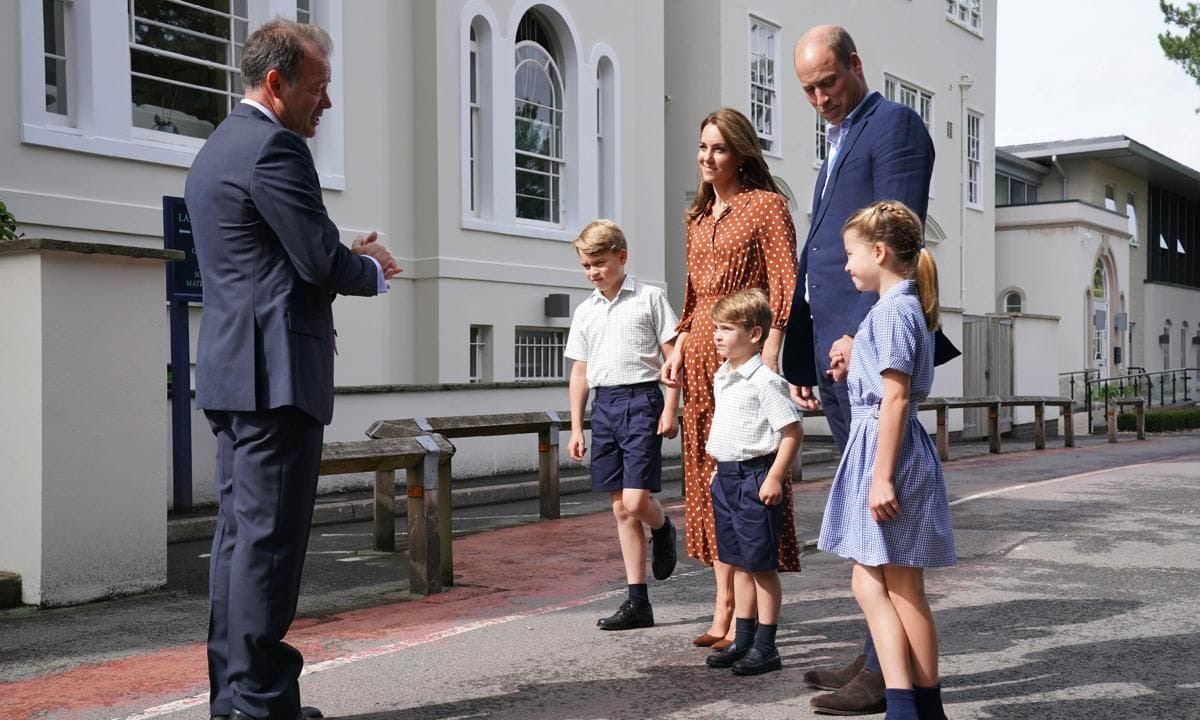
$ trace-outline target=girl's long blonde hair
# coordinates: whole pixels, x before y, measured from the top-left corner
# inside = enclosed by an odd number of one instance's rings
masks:
[[[883,200],[858,210],[844,224],[843,233],[852,230],[861,235],[863,239],[871,243],[880,242],[884,243],[905,269],[908,277],[915,280],[928,330],[936,330],[939,326],[939,288],[936,264],[931,252],[924,247],[922,223],[916,213],[899,201]]]

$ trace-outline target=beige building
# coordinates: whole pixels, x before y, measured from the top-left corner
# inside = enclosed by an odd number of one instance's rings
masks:
[[[994,310],[993,160],[996,21],[994,4],[978,0],[871,3],[871,12],[838,0],[663,0],[187,0],[13,0],[0,6],[0,94],[13,100],[0,108],[0,195],[29,237],[142,249],[163,247],[163,195],[180,196],[192,157],[242,92],[237,64],[242,41],[253,28],[277,14],[318,23],[334,40],[332,102],[311,145],[330,211],[348,243],[356,234],[378,229],[405,269],[385,297],[335,302],[339,342],[336,381],[341,389],[329,440],[359,439],[370,421],[381,418],[565,408],[567,364],[562,356],[570,310],[590,292],[569,242],[586,222],[600,215],[619,221],[631,239],[630,273],[667,289],[681,305],[684,273],[682,211],[696,184],[695,148],[700,118],[718,106],[734,106],[755,120],[774,172],[789,191],[799,236],[805,237],[812,187],[825,152],[824,129],[793,76],[791,48],[802,31],[817,23],[843,23],[857,39],[871,88],[913,107],[926,121],[937,151],[927,236],[940,264],[946,332],[961,342],[965,317]],[[532,467],[531,442],[487,439],[460,443],[454,467],[466,476]],[[97,426],[88,440],[114,460],[142,455],[167,471],[165,409],[138,411],[163,432],[151,443]],[[212,441],[201,413],[192,413],[194,500],[211,499]],[[127,351],[160,368],[167,357],[166,321],[142,325]],[[80,284],[57,287],[53,305],[110,313]],[[3,367],[11,379],[55,371],[31,352]],[[935,393],[957,395],[964,387],[961,361],[940,370]],[[50,467],[6,435],[0,449],[18,467]],[[17,343],[34,339],[7,309],[0,329]],[[61,351],[89,358],[89,344],[67,337]],[[0,427],[20,427],[16,411],[0,405]],[[85,382],[76,408],[94,406]],[[203,307],[190,308],[193,330]],[[106,302],[134,296],[105,292]]]
[[[996,173],[996,308],[999,312],[1061,315],[1059,372],[1095,370],[1104,378],[1200,366],[1200,253],[1196,229],[1200,221],[1200,173],[1128,137],[1116,136],[1012,146],[998,149]]]

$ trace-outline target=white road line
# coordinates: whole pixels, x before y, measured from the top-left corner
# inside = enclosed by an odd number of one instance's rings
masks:
[[[617,589],[569,601],[490,619],[482,620],[442,629],[412,640],[399,641],[333,658],[306,666],[301,673],[301,677],[398,652],[470,632],[578,607],[624,594],[627,589]],[[148,720],[207,704],[208,692],[196,695],[146,709],[114,720]],[[710,571],[705,568],[673,575],[668,581]]]
[[[303,676],[382,656],[469,632],[585,605],[622,594],[626,590],[618,589],[554,605],[537,608],[524,612],[457,626],[434,632],[414,640],[393,643],[331,659],[305,667],[301,674]],[[1021,483],[963,497],[951,502],[950,506],[1022,489],[1089,477],[1115,471],[1129,470],[1174,461],[1184,457],[1193,457],[1192,452],[1177,457],[1124,466],[1115,467],[1027,483]],[[208,703],[208,692],[153,707],[115,720],[148,720],[202,705]],[[671,579],[699,574],[708,570],[703,569],[675,575]],[[679,507],[673,504],[667,507]]]

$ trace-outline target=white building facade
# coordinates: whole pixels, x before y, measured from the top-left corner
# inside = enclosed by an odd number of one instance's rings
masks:
[[[726,105],[742,109],[758,124],[774,172],[792,194],[798,234],[803,241],[813,184],[824,153],[823,130],[794,77],[790,52],[797,37],[817,22],[843,23],[858,41],[871,87],[914,107],[926,120],[938,151],[927,233],[940,263],[947,332],[958,340],[962,312],[984,312],[992,306],[992,155],[994,131],[995,11],[987,3],[929,0],[873,5],[871,14],[832,0],[810,3],[697,0],[589,2],[570,0],[451,0],[403,2],[324,0],[252,0],[142,3],[119,0],[19,0],[0,9],[0,26],[7,28],[2,92],[21,101],[0,114],[0,193],[30,236],[162,247],[161,195],[180,195],[191,157],[241,93],[236,58],[249,30],[276,14],[316,22],[334,37],[332,101],[312,146],[331,215],[349,239],[377,229],[405,269],[383,299],[341,299],[334,305],[339,333],[338,386],[379,390],[367,400],[356,394],[356,412],[388,417],[443,414],[437,406],[408,406],[402,389],[529,382],[529,408],[564,407],[566,313],[589,292],[568,241],[593,217],[611,217],[624,227],[631,243],[630,272],[645,282],[667,286],[678,305],[684,288],[682,209],[695,184],[697,122],[710,110]],[[481,390],[450,404],[485,412],[517,409]],[[207,431],[196,414],[197,477],[206,477]],[[493,472],[517,461],[463,459],[463,471]],[[938,393],[957,393],[959,366],[940,372]],[[329,439],[361,438],[362,427],[343,425],[338,417]]]
[[[842,24],[855,40],[869,88],[915,109],[927,123],[936,153],[925,235],[939,265],[943,330],[962,348],[964,339],[964,315],[981,317],[994,310],[993,159],[994,154],[996,11],[993,3],[924,0],[862,4],[820,0],[799,3],[786,0],[666,0],[666,168],[667,277],[673,302],[682,305],[686,267],[682,216],[697,186],[696,148],[701,120],[711,111],[726,105],[743,111],[757,127],[771,171],[790,197],[799,245],[803,245],[811,216],[813,187],[826,153],[825,124],[808,102],[794,73],[793,48],[800,35],[815,24]],[[963,371],[983,372],[958,360],[938,369],[933,394],[959,396],[968,385]],[[1017,377],[1022,394],[1053,394],[1053,371],[1043,374],[1033,371]],[[822,422],[805,425],[810,436],[828,432]],[[957,413],[951,424],[961,427]]]

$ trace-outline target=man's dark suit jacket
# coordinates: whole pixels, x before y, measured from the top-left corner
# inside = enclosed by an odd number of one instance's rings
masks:
[[[376,295],[378,272],[372,260],[356,255],[340,242],[338,230],[325,211],[316,169],[304,138],[280,126],[248,104],[240,103],[215,131],[196,156],[187,179],[185,194],[204,286],[196,372],[197,404],[202,409],[249,412],[293,405],[325,425],[332,419],[334,338],[331,304],[335,294]]]
[[[817,386],[819,374],[828,370],[830,345],[844,335],[854,336],[863,319],[879,297],[876,293],[860,293],[844,269],[846,261],[841,228],[854,211],[880,200],[900,200],[925,220],[935,151],[927,128],[914,110],[872,92],[860,103],[853,116],[825,190],[828,161],[822,166],[814,190],[812,217],[806,243],[800,255],[797,282],[781,362],[782,373],[793,386]],[[804,298],[807,275],[810,303]]]

